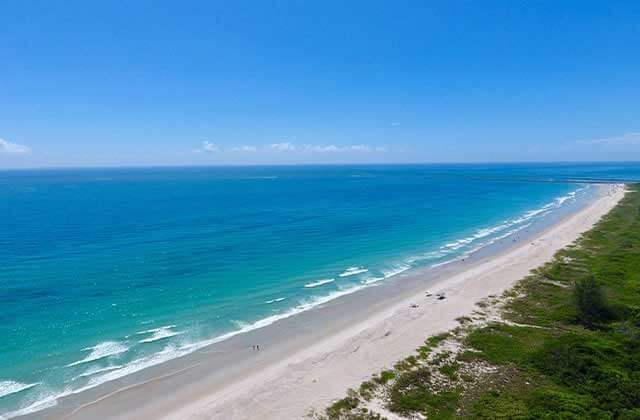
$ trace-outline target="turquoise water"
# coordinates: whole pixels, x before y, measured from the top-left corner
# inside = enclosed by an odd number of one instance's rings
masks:
[[[511,165],[343,166],[52,170],[0,172],[0,305],[0,414],[8,417],[54,405],[57,398],[180,356],[227,337],[264,326],[334,298],[371,286],[411,268],[443,264],[524,227],[593,191],[586,183],[561,182],[571,179],[639,179],[640,167],[630,164],[602,165]]]

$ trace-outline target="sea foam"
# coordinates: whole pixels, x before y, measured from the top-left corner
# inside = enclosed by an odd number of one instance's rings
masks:
[[[72,381],[74,381],[80,378],[90,377],[91,376],[96,375],[96,374],[105,372],[122,368],[122,365],[113,365],[115,366],[111,366],[101,367],[97,366],[92,368],[87,369],[86,371],[77,376],[72,379]]]
[[[27,384],[9,380],[5,381],[0,381],[0,398],[9,395],[17,393],[34,387],[41,383],[33,383]]]
[[[310,283],[304,285],[305,288],[313,288],[317,287],[334,282],[336,280],[332,278],[330,279],[325,279]]]
[[[397,265],[392,268],[386,270],[382,270],[384,280],[385,279],[395,276],[404,272],[410,269],[412,267],[409,265]]]
[[[277,298],[266,301],[265,303],[268,304],[279,302],[280,302],[286,299],[285,297],[279,297],[281,298]]]
[[[102,359],[103,358],[109,357],[121,354],[125,352],[129,349],[127,346],[122,343],[113,341],[107,341],[92,347],[84,348],[83,351],[87,351],[91,350],[91,353],[86,357],[82,359],[67,365],[69,367],[77,365]]]
[[[118,366],[111,369],[105,369],[102,373],[96,370],[86,386],[76,389],[68,388],[61,392],[47,395],[28,406],[14,412],[6,414],[6,418],[14,417],[27,414],[57,405],[58,399],[73,394],[79,393],[97,386],[123,377],[139,371],[186,355],[205,347],[228,339],[237,335],[268,326],[280,320],[285,319],[300,313],[314,308],[338,298],[355,292],[364,288],[364,284],[353,287],[342,289],[327,295],[300,302],[300,304],[282,313],[266,317],[251,323],[236,321],[235,323],[239,328],[233,331],[208,339],[196,342],[179,345],[174,344],[168,345],[162,350],[154,354],[136,359],[122,366]],[[95,351],[100,345],[91,348]]]
[[[512,219],[507,220],[493,227],[479,229],[470,236],[448,243],[440,247],[441,254],[444,256],[458,250],[466,247],[481,239],[495,235],[522,224],[529,223],[525,226],[530,226],[530,221],[535,218],[540,218],[546,215],[555,208],[559,208],[568,201],[573,200],[577,197],[577,193],[585,189],[581,188],[564,196],[559,197],[539,208],[527,211],[520,216]],[[513,230],[509,230],[507,234],[503,234],[474,248],[473,252],[486,245],[495,242],[495,239],[502,239],[520,230],[520,227]],[[436,267],[446,264],[456,259],[430,265]],[[468,250],[465,255],[469,254]]]
[[[346,277],[368,272],[369,270],[363,267],[350,267],[340,274],[339,273],[339,277]]]
[[[533,220],[541,218],[545,216],[555,209],[562,207],[566,203],[574,200],[578,197],[578,193],[586,189],[580,188],[563,196],[555,198],[552,202],[546,204],[539,208],[524,212],[521,216],[507,220],[495,226],[478,230],[470,236],[448,243],[440,247],[438,251],[426,254],[424,256],[412,257],[406,260],[410,263],[424,259],[434,259],[441,258],[458,250],[464,251],[464,253],[455,258],[450,259],[432,264],[430,267],[435,268],[443,266],[467,257],[484,247],[490,245],[515,234],[531,225]],[[487,237],[490,239],[483,242],[477,243],[477,241]],[[474,246],[470,249],[464,249],[469,247]]]
[[[378,282],[386,279],[386,277],[367,277],[361,281],[361,284],[366,285],[371,285]]]
[[[150,337],[140,340],[140,343],[149,343],[168,338],[181,334],[181,332],[177,332],[171,329],[175,327],[174,325],[165,326],[153,329],[147,330],[137,334],[146,334],[153,333]]]

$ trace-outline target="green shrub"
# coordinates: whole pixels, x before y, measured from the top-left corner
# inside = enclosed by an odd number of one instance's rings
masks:
[[[579,322],[589,327],[608,321],[612,318],[612,312],[607,302],[601,287],[592,275],[575,282],[574,291],[574,298],[577,311],[577,317]]]
[[[588,418],[588,414],[592,405],[592,401],[588,397],[578,394],[553,388],[544,388],[534,391],[531,399],[528,404],[532,416],[536,418],[543,418],[548,417],[572,419],[581,419]]]
[[[394,371],[390,370],[384,370],[378,375],[374,375],[372,379],[373,382],[380,385],[384,385],[396,377],[396,373]]]
[[[640,406],[640,377],[638,353],[629,353],[617,343],[606,338],[597,336],[589,337],[574,334],[560,337],[547,343],[531,357],[533,365],[556,382],[578,393],[590,398],[594,406],[615,416],[626,408]]]
[[[437,392],[432,390],[431,373],[429,368],[420,368],[415,370],[404,372],[397,376],[395,381],[389,391],[389,399],[388,408],[392,411],[406,416],[419,413],[430,418],[447,418],[455,412],[460,395],[459,389],[441,389]]]
[[[451,334],[449,332],[445,332],[440,334],[439,334],[428,338],[425,343],[430,347],[434,347],[438,345],[445,340],[450,337]]]
[[[482,395],[476,400],[470,410],[469,418],[474,419],[519,419],[526,418],[527,408],[524,401],[514,398],[510,395],[506,395],[498,391],[494,390]]]
[[[444,375],[448,377],[449,379],[454,380],[457,378],[457,372],[460,368],[461,366],[458,362],[453,362],[448,364],[442,365],[439,369],[439,371]]]
[[[595,350],[592,346],[587,345],[582,337],[573,335],[561,337],[547,343],[538,351],[531,356],[532,363],[542,372],[555,378],[561,383],[570,386],[575,386],[585,382],[587,377],[598,364],[598,356]]]
[[[326,409],[326,413],[329,419],[339,419],[350,411],[356,409],[360,402],[357,396],[357,392],[350,388],[347,392],[347,397],[337,401],[330,406]]]
[[[368,401],[372,398],[375,391],[378,386],[377,382],[371,381],[364,381],[360,386],[358,391],[360,395],[363,398]]]

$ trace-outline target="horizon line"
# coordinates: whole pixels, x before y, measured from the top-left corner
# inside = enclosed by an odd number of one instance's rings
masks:
[[[640,164],[640,160],[568,160],[546,161],[542,160],[538,161],[508,161],[454,161],[432,162],[379,162],[361,163],[357,162],[337,163],[255,163],[243,164],[239,163],[229,164],[154,164],[148,165],[144,164],[136,165],[77,165],[17,167],[0,168],[0,172],[39,170],[60,170],[103,169],[149,169],[178,168],[206,168],[259,167],[291,167],[314,166],[411,166],[423,165],[425,166],[452,165],[499,165],[540,164],[593,164],[597,163],[630,164]]]

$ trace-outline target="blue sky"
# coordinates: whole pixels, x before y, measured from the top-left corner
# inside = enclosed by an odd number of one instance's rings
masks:
[[[640,2],[636,1],[222,1],[105,1],[101,2],[8,0],[0,4],[0,167],[301,163],[640,160]]]

